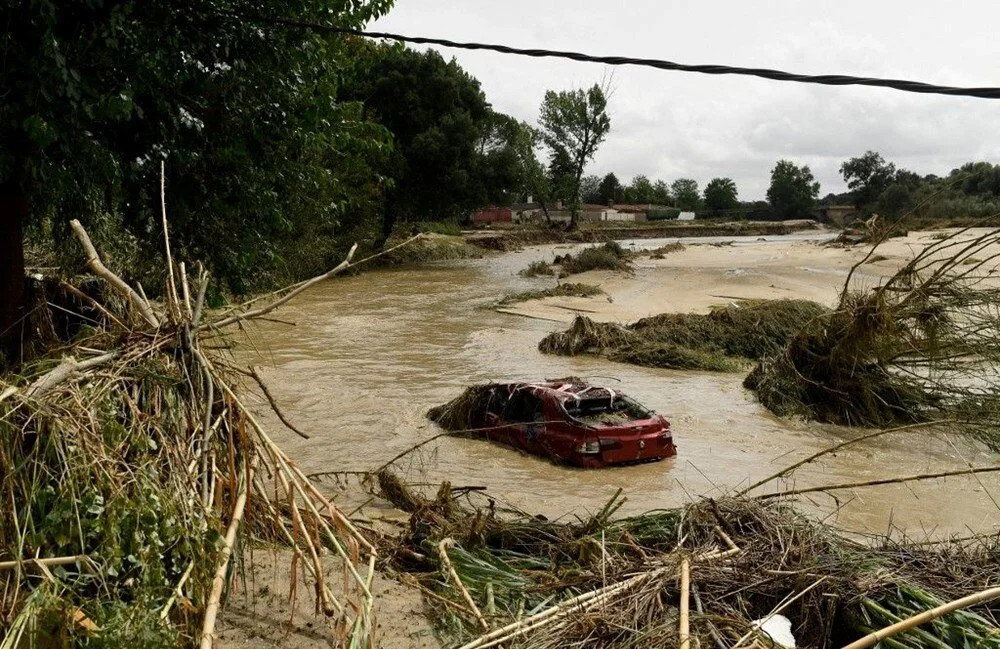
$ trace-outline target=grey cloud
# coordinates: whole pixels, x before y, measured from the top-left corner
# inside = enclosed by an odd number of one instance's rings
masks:
[[[772,0],[765,4],[733,0],[625,0],[598,2],[559,0],[398,0],[397,6],[376,25],[389,31],[589,52],[768,67],[808,73],[838,73],[909,78],[963,85],[996,85],[994,25],[1000,21],[1000,6],[991,0],[968,0],[961,12],[947,11],[948,30],[941,29],[946,3],[854,0]],[[612,132],[586,173],[601,174],[613,171],[625,180],[639,173],[669,181],[680,176],[696,178],[701,185],[714,176],[734,177],[744,198],[763,198],[775,160],[785,157],[810,166],[826,192],[844,190],[838,169],[843,160],[873,148],[901,166],[923,173],[943,173],[972,159],[1000,159],[999,101],[920,96],[867,88],[805,86],[736,77],[712,77],[621,67],[613,69]],[[489,53],[445,50],[478,78],[494,107],[533,124],[545,89],[588,86],[609,74],[606,67],[569,61],[528,59]]]

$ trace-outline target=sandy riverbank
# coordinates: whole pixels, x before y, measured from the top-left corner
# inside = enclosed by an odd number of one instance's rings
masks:
[[[867,246],[834,247],[821,240],[783,241],[760,241],[732,243],[686,243],[683,250],[666,254],[661,260],[642,256],[635,260],[635,272],[631,274],[607,271],[593,271],[575,275],[563,280],[598,285],[607,294],[593,297],[554,297],[532,300],[502,308],[501,312],[569,324],[578,313],[600,321],[625,323],[660,313],[677,312],[706,313],[711,307],[741,299],[772,299],[791,298],[806,299],[833,306],[851,267],[868,254]],[[891,274],[940,233],[920,232],[888,241],[878,249],[878,261],[866,263],[859,268],[852,281],[859,286],[870,285]],[[538,286],[550,286],[557,280],[542,277]]]

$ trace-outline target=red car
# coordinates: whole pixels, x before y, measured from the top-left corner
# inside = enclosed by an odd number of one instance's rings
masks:
[[[429,417],[451,428],[466,426],[482,436],[558,462],[586,468],[598,468],[610,465],[654,461],[677,455],[669,423],[664,417],[649,410],[617,390],[591,385],[575,378],[534,383],[524,382],[475,386],[450,404],[431,410]],[[460,407],[464,409],[460,418],[447,417]]]

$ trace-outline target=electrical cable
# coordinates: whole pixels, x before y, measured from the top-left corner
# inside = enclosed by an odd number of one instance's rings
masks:
[[[290,27],[313,29],[320,31],[377,39],[383,39],[406,43],[434,45],[443,47],[468,50],[482,50],[538,58],[557,58],[619,66],[630,65],[666,70],[715,75],[735,75],[750,76],[778,81],[840,86],[852,85],[895,89],[904,92],[990,99],[1000,99],[1000,87],[967,87],[945,86],[909,80],[841,75],[818,75],[798,74],[779,70],[708,64],[687,64],[657,59],[591,55],[577,52],[529,48],[519,48],[498,44],[453,41],[447,39],[402,35],[393,33],[368,31],[279,18],[266,18],[256,17],[251,20]]]

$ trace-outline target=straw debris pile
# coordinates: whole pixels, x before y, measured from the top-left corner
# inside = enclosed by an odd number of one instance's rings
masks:
[[[202,270],[189,277],[184,264],[170,264],[162,304],[147,300],[141,288],[129,286],[105,265],[80,223],[72,223],[91,270],[99,279],[103,301],[81,293],[89,303],[90,323],[77,328],[75,338],[0,380],[0,562],[0,632],[2,647],[61,646],[211,647],[221,602],[250,539],[273,541],[291,546],[298,569],[313,578],[319,607],[329,618],[333,646],[369,646],[373,626],[371,586],[376,550],[275,443],[245,402],[240,382],[257,373],[239,369],[227,353],[226,332],[242,322],[264,315],[314,283],[351,267],[351,256],[330,272],[292,287],[268,304],[208,318],[203,305],[209,275]],[[335,586],[324,582],[324,559],[341,564],[345,578]]]
[[[748,300],[713,309],[708,315],[676,313],[648,317],[626,326],[610,323],[600,323],[579,315],[567,331],[552,333],[540,341],[539,348],[544,353],[571,355],[584,353],[604,355],[613,360],[648,366],[681,369],[702,369],[718,371],[735,371],[768,354],[781,350],[801,328],[818,316],[829,311],[821,305],[805,300]]]
[[[1000,545],[996,536],[939,545],[880,539],[870,544],[851,540],[799,514],[780,499],[731,498],[699,501],[686,507],[615,520],[614,513],[624,502],[619,493],[592,517],[571,522],[555,522],[500,507],[485,495],[451,489],[446,482],[432,499],[413,492],[391,473],[378,476],[385,495],[412,513],[409,532],[385,545],[393,564],[420,584],[443,640],[462,649],[482,649],[488,647],[576,648],[775,647],[753,622],[779,614],[791,619],[798,646],[839,647],[912,615],[986,588],[974,603],[897,634],[880,647],[915,649],[970,646],[1000,648],[996,579]]]
[[[972,231],[954,231],[920,250],[908,264],[878,286],[858,290],[847,278],[837,308],[807,323],[780,352],[764,358],[744,381],[766,407],[780,415],[792,414],[838,424],[879,427],[923,421],[949,419],[961,423],[990,443],[1000,443],[996,430],[1000,417],[1000,382],[996,381],[1000,358],[1000,283],[994,277],[1000,252],[1000,230]],[[851,274],[875,254],[877,246],[851,270]]]

